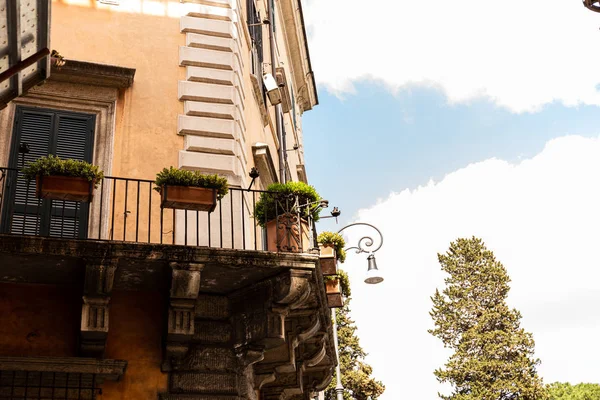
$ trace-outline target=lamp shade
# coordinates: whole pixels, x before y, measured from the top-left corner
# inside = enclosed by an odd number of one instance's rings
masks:
[[[376,284],[380,283],[385,279],[381,275],[377,267],[375,256],[371,253],[368,257],[368,268],[367,275],[365,279],[365,283],[370,284]]]

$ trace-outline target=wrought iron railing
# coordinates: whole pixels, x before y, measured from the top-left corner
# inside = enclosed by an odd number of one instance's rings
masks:
[[[44,236],[74,239],[83,239],[215,247],[220,248],[293,252],[306,252],[316,246],[314,224],[307,210],[315,205],[301,203],[298,197],[258,190],[230,188],[228,194],[218,201],[213,213],[199,211],[170,209],[161,207],[161,194],[155,191],[154,181],[109,176],[104,178],[95,190],[91,202],[41,199],[37,197],[35,180],[26,180],[18,169],[0,168],[0,233],[8,234]],[[261,198],[276,204],[261,214],[261,222],[256,216],[257,205]]]
[[[13,400],[33,399],[54,400],[91,400],[96,399],[98,394],[102,394],[102,391],[97,382],[95,374],[56,372],[9,371],[0,371],[0,399]]]

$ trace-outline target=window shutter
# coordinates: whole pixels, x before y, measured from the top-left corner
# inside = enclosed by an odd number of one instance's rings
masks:
[[[82,114],[71,114],[57,113],[54,128],[54,146],[51,152],[59,157],[92,162],[93,152],[93,130],[94,116]],[[49,235],[60,237],[85,237],[87,230],[87,218],[89,207],[88,203],[69,201],[52,200],[49,228]]]
[[[95,116],[91,115],[50,110],[16,107],[15,122],[10,168],[20,169],[29,163],[49,154],[54,154],[62,158],[68,158],[92,162]],[[36,185],[34,181],[29,182],[20,174],[13,179],[10,195],[14,198],[12,210],[5,209],[3,226],[9,226],[11,233],[31,235],[46,235],[64,237],[85,237],[87,230],[89,204],[69,201],[39,200],[35,194]],[[19,148],[24,143],[28,143],[29,153],[20,153]]]
[[[33,161],[49,154],[51,142],[54,117],[53,113],[34,110],[27,110],[18,107],[15,115],[14,140],[11,156],[11,168],[19,169]],[[18,178],[14,175],[13,184],[14,196],[12,217],[10,223],[10,232],[29,235],[36,235],[40,232],[38,213],[42,213],[42,202],[37,199],[35,193],[35,182],[26,180],[19,172]],[[30,149],[28,153],[19,153],[20,145],[26,143]]]

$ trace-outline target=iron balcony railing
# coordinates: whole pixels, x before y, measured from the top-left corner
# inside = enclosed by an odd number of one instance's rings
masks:
[[[0,234],[29,235],[65,238],[213,247],[220,248],[293,252],[306,252],[316,246],[314,224],[307,210],[315,205],[309,204],[300,204],[298,197],[258,190],[230,188],[228,194],[218,201],[213,213],[197,211],[161,208],[161,195],[155,191],[154,181],[106,176],[96,188],[91,202],[39,199],[36,195],[36,182],[25,179],[19,170],[0,167]],[[257,205],[262,197],[275,204],[270,215],[268,209],[259,222],[256,216]]]

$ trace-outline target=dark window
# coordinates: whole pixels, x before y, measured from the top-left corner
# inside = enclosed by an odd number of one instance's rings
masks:
[[[251,67],[251,73],[258,78],[261,91],[261,95],[266,106],[266,91],[263,82],[263,73],[262,68],[264,59],[263,40],[263,24],[259,13],[256,7],[255,0],[247,0],[247,22],[250,35],[252,42],[251,56],[252,60]]]
[[[96,395],[101,392],[97,386],[96,379],[94,374],[21,371],[0,371],[0,400],[53,400],[57,399],[66,400],[91,400],[96,399]]]
[[[295,101],[294,90],[292,86],[290,86],[291,100],[291,110],[293,123],[293,127],[295,132],[297,131],[296,106]]]
[[[249,27],[249,31],[253,46],[253,57],[257,58],[252,64],[253,69],[252,73],[262,78],[262,71],[255,69],[261,67],[264,59],[263,48],[263,25],[254,0],[247,0],[247,22]]]
[[[276,30],[276,25],[275,6],[275,1],[273,0],[268,0],[268,1],[270,8],[270,22],[272,25],[273,32],[277,31]]]
[[[62,157],[92,162],[95,119],[94,115],[33,108],[17,107],[16,112],[9,168],[19,169],[38,158],[52,154]],[[26,180],[20,173],[9,175],[7,186],[7,199],[3,212],[2,226],[4,232],[34,235],[86,238],[87,230],[88,203],[83,203],[70,201],[38,200],[35,194],[35,182]],[[25,146],[29,152],[23,152]]]

